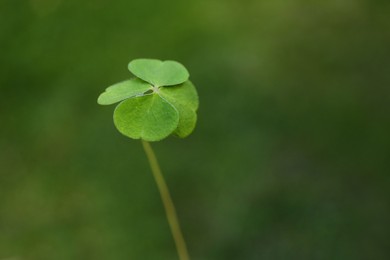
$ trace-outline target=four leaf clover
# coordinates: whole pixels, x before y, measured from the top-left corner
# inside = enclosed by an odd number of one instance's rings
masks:
[[[120,82],[109,87],[99,96],[98,101],[99,105],[110,105],[119,102],[114,112],[114,123],[117,129],[124,135],[134,139],[142,139],[146,141],[159,141],[173,134],[179,137],[183,138],[191,134],[196,124],[197,116],[196,112],[199,104],[197,92],[193,84],[188,80],[189,74],[185,67],[181,64],[175,61],[162,61],[154,59],[137,59],[130,62],[128,66],[129,71],[136,77]]]

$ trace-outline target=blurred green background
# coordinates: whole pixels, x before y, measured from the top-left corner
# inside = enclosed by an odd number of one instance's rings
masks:
[[[178,60],[188,68],[200,95],[199,123],[193,135],[184,140],[172,137],[153,145],[173,196],[192,258],[196,260],[237,259],[390,259],[390,208],[390,121],[390,2],[369,0],[291,1],[240,0],[152,1],[0,0],[0,260],[141,259],[178,259],[159,195],[140,143],[121,136],[112,123],[113,107],[101,107],[96,104],[97,97],[107,86],[130,77],[127,67],[129,61],[140,57]]]

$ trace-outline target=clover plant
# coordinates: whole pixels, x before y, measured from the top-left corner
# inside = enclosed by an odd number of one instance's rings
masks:
[[[191,134],[195,127],[197,119],[197,111],[199,102],[197,92],[194,86],[189,80],[189,73],[183,65],[175,61],[162,61],[154,59],[135,59],[128,64],[128,68],[134,77],[108,87],[98,98],[98,105],[108,105],[119,103],[116,107],[114,113],[114,123],[119,132],[128,137],[141,140],[148,159],[161,196],[180,259],[184,260],[189,258],[185,242],[179,224],[175,208],[155,155],[149,142],[159,141],[171,135],[183,138]]]

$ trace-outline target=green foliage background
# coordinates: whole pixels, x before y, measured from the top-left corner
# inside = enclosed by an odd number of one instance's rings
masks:
[[[157,190],[140,143],[126,138],[118,133],[112,122],[112,109],[96,105],[96,97],[109,85],[128,78],[127,62],[139,57],[178,60],[187,67],[200,95],[199,121],[195,132],[185,140],[170,138],[154,145],[177,207],[191,255],[196,259],[389,259],[390,133],[389,113],[390,81],[390,1],[371,0],[289,1],[241,0],[151,1],[1,0],[0,8],[0,259],[28,260],[113,259],[176,259],[176,253]]]

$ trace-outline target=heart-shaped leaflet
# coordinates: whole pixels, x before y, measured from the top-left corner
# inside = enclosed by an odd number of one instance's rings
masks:
[[[158,87],[163,86],[170,86],[180,84],[188,80],[189,74],[185,67],[181,64],[175,61],[164,61],[153,59],[137,59],[130,62],[128,66],[129,71],[139,78],[150,83],[154,86]]]

